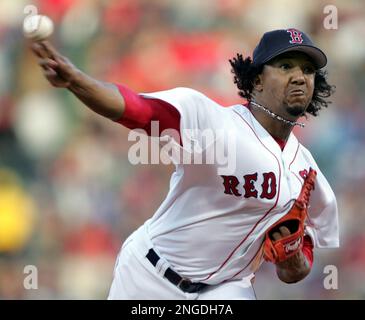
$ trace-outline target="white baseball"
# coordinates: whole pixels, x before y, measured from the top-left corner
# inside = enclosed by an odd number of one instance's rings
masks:
[[[23,33],[25,37],[34,41],[39,41],[43,40],[47,38],[52,34],[54,29],[54,25],[51,19],[48,17],[44,15],[33,15],[26,18],[25,19],[23,25]]]

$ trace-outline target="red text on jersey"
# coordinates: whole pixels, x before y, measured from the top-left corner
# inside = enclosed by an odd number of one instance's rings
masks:
[[[276,196],[277,190],[276,175],[272,172],[263,173],[263,181],[258,191],[257,188],[259,187],[254,183],[257,182],[258,177],[258,173],[248,174],[243,176],[242,186],[244,191],[244,197],[248,198],[252,197],[257,198],[260,190],[260,195],[259,195],[261,199],[267,199],[271,200]],[[224,193],[238,197],[242,196],[237,187],[240,185],[240,180],[236,176],[230,175],[229,176],[221,175],[222,179],[223,179]]]

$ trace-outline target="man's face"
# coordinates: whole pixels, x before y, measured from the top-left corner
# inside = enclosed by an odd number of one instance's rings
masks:
[[[269,106],[272,111],[285,117],[294,118],[304,114],[312,99],[314,88],[315,66],[311,60],[306,54],[299,52],[287,52],[275,58],[265,65],[262,73],[259,77],[259,84],[255,86],[259,93],[261,102],[265,105]]]

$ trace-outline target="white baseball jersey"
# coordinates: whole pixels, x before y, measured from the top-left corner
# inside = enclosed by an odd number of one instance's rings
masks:
[[[210,284],[218,284],[225,280],[242,278],[255,272],[262,262],[262,244],[265,231],[289,211],[294,199],[298,197],[307,171],[312,168],[318,172],[314,191],[311,196],[306,231],[311,237],[315,247],[326,248],[339,246],[338,216],[335,196],[328,182],[321,172],[309,151],[299,143],[292,132],[283,151],[267,131],[259,123],[245,106],[241,105],[222,107],[199,92],[186,88],[177,88],[171,90],[141,95],[147,98],[156,98],[167,102],[176,108],[181,116],[180,127],[183,145],[189,143],[183,133],[187,129],[205,130],[212,129],[219,131],[219,136],[226,131],[235,143],[235,151],[227,155],[234,160],[235,167],[224,174],[218,172],[219,164],[178,164],[171,178],[169,194],[154,215],[145,224],[147,232],[157,252],[168,261],[177,273],[194,281],[200,281]],[[222,145],[225,140],[217,138],[215,143],[227,151],[226,146]],[[201,152],[208,152],[209,146]]]

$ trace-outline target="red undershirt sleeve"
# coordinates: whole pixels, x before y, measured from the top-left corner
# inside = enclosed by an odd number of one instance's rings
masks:
[[[313,262],[313,244],[311,239],[309,235],[305,235],[303,239],[303,244],[302,251],[303,253],[306,257],[309,263],[311,268],[312,268]]]
[[[151,133],[151,121],[159,121],[159,136],[166,129],[174,129],[180,134],[180,114],[176,108],[170,104],[162,100],[158,99],[144,98],[125,86],[116,84],[125,101],[125,109],[122,117],[115,121],[130,129],[144,129],[150,137]]]

